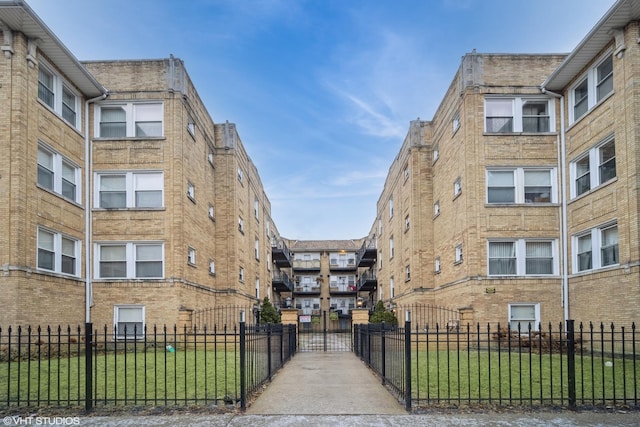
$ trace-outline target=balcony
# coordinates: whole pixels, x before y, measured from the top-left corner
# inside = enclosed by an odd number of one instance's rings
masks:
[[[355,308],[355,306],[352,302],[347,305],[341,305],[339,308],[338,306],[334,304],[330,305],[330,311],[336,313],[341,317],[349,317],[350,315],[350,311]]]
[[[285,272],[274,271],[272,275],[272,286],[275,292],[281,293],[282,292],[292,292],[294,287],[293,283],[289,276]]]
[[[370,267],[376,263],[377,255],[376,245],[374,240],[364,240],[362,247],[358,251],[356,255],[356,262],[358,267]]]
[[[331,271],[351,271],[356,270],[356,259],[354,253],[353,257],[345,259],[330,258],[330,263],[329,267]]]
[[[357,287],[355,283],[351,281],[347,282],[343,282],[331,281],[329,290],[331,295],[349,295],[357,293]]]
[[[321,292],[321,288],[319,284],[315,285],[305,284],[296,284],[293,291],[295,294],[310,295],[319,295]]]
[[[271,239],[272,254],[272,258],[274,263],[279,267],[291,267],[291,255],[289,250],[287,246],[282,239]]]
[[[371,269],[362,273],[358,280],[357,287],[357,291],[375,291],[377,288],[377,279],[375,271]]]
[[[315,260],[311,260],[293,259],[293,266],[294,270],[299,271],[320,271],[320,259]]]

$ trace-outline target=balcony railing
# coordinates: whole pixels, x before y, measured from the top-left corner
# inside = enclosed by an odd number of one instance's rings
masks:
[[[319,259],[315,260],[308,260],[294,259],[293,262],[293,268],[297,270],[320,270],[320,261]]]
[[[321,291],[320,285],[310,285],[304,284],[302,285],[295,285],[294,290],[295,293],[302,294],[319,294]]]
[[[371,291],[377,289],[377,277],[375,271],[372,269],[370,269],[361,274],[358,280],[357,287],[357,291]]]
[[[353,293],[357,292],[357,287],[355,281],[350,281],[345,283],[334,281],[330,281],[330,293]]]
[[[274,263],[280,267],[291,267],[291,254],[289,249],[283,240],[273,238],[275,239],[271,239],[272,253],[272,258]]]
[[[370,240],[366,239],[361,247],[356,254],[356,262],[358,267],[368,267],[374,265],[376,261],[377,257],[377,252],[375,240]]]
[[[272,283],[273,289],[277,292],[293,292],[294,283],[286,273],[278,271],[274,271],[272,274]]]

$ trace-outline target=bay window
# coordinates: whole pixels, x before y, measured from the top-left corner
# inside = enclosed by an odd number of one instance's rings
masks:
[[[40,144],[38,148],[37,163],[37,182],[39,186],[63,196],[65,198],[77,203],[80,203],[80,189],[78,184],[80,181],[80,168],[67,159],[63,156],[51,149]]]
[[[37,265],[38,269],[77,276],[79,275],[79,260],[78,255],[79,253],[80,241],[71,237],[66,236],[56,232],[40,228],[37,237]]]
[[[613,265],[617,265],[619,261],[618,234],[617,223],[612,223],[577,234],[573,238],[574,258],[573,256],[574,271],[579,272],[602,268]]]
[[[616,170],[615,139],[611,136],[602,143],[592,148],[587,152],[578,157],[570,163],[571,183],[571,195],[573,199],[617,177]]]
[[[613,57],[612,53],[608,53],[584,74],[576,84],[569,90],[569,100],[571,108],[569,110],[569,118],[571,124],[582,117],[592,108],[613,92]]]

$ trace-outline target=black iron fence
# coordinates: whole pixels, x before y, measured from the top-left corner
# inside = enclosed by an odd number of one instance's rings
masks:
[[[121,331],[107,327],[94,329],[90,323],[82,327],[33,327],[0,328],[0,408],[51,407],[83,408],[87,410],[102,406],[128,406],[238,405],[244,407],[247,398],[296,352],[296,327],[270,324],[249,326],[243,322],[237,327],[185,328],[145,327],[140,330],[135,326]]]
[[[381,376],[383,382],[395,390],[408,409],[413,407],[479,405],[518,406],[565,406],[570,408],[612,406],[640,407],[640,367],[635,324],[617,327],[612,324],[580,324],[574,328],[574,321],[568,321],[566,327],[562,324],[514,329],[497,325],[454,327],[436,325],[412,329],[412,322],[405,322],[404,328],[382,327],[378,325],[355,325],[354,352]]]

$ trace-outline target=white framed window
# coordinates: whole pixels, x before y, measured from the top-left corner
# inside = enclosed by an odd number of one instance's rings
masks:
[[[455,254],[454,263],[461,263],[463,260],[463,248],[462,244],[455,246]]]
[[[242,217],[239,217],[238,220],[238,229],[243,235],[244,233],[244,222]]]
[[[214,156],[213,152],[209,151],[207,155],[207,159],[209,163],[213,168],[214,165]]]
[[[389,240],[389,246],[390,254],[390,258],[393,258],[394,256],[394,239],[392,235]]]
[[[123,102],[121,103],[104,103],[96,106],[95,133],[98,138],[148,138],[161,137],[164,135],[163,122],[163,102]]]
[[[410,228],[410,221],[409,216],[408,214],[405,218],[405,232],[409,230]]]
[[[38,147],[37,164],[37,182],[39,186],[54,192],[76,203],[80,203],[81,197],[81,190],[80,186],[81,178],[81,171],[80,167],[58,153],[40,143]]]
[[[237,176],[238,180],[242,183],[244,178],[244,174],[242,169],[240,168],[238,168],[237,171]]]
[[[510,329],[513,331],[519,331],[522,333],[526,333],[530,330],[535,331],[539,330],[540,320],[540,303],[510,303],[508,306],[508,313]]]
[[[144,337],[145,333],[145,305],[140,305],[127,304],[125,305],[114,305],[114,329],[116,339],[140,339]]]
[[[514,239],[516,240],[496,240],[488,241],[488,247],[487,251],[488,261],[488,275],[493,276],[558,275],[558,255],[557,242],[554,240]]]
[[[189,115],[188,114],[187,121],[187,130],[192,137],[195,137],[195,129],[196,127],[195,122],[191,116]]]
[[[589,69],[569,91],[569,103],[571,107],[569,110],[569,120],[571,124],[584,116],[587,112],[613,92],[613,54],[610,52],[605,55]]]
[[[486,170],[487,200],[487,204],[553,203],[557,203],[556,186],[557,180],[555,168],[490,168]]]
[[[188,247],[187,260],[188,264],[192,265],[196,265],[196,251],[194,248],[190,247]]]
[[[573,268],[575,272],[580,272],[603,268],[613,265],[617,265],[619,261],[618,234],[617,223],[613,223],[598,227],[573,236]]]
[[[440,213],[440,202],[438,201],[437,200],[434,204],[434,217],[437,217]]]
[[[612,136],[607,138],[604,142],[590,149],[588,152],[581,155],[570,163],[571,185],[571,197],[574,198],[586,193],[611,180],[616,178],[616,167],[615,140]]]
[[[453,116],[452,121],[452,133],[455,134],[460,127],[460,118],[459,111],[456,111]]]
[[[405,181],[407,181],[410,175],[409,168],[409,166],[407,165],[405,165],[403,170],[404,180]]]
[[[254,200],[254,215],[255,219],[259,219],[259,201],[257,197],[255,197]]]
[[[164,243],[156,242],[106,242],[104,243],[96,243],[96,250],[94,270],[97,278],[101,279],[162,278],[164,277]]]
[[[244,269],[243,267],[239,267],[239,281],[244,283],[245,273]]]
[[[382,220],[380,219],[378,219],[378,236],[381,236],[382,234]]]
[[[208,209],[208,215],[211,220],[214,220],[215,218],[215,210],[213,205],[209,204]]]
[[[42,228],[38,228],[37,243],[37,268],[43,270],[75,276],[79,276],[80,267],[80,248],[81,242],[77,239],[49,230]]]
[[[76,129],[80,129],[80,124],[79,115],[81,102],[80,98],[61,77],[57,74],[47,65],[41,61],[39,65],[38,74],[38,98],[62,118]]]
[[[554,121],[554,104],[551,99],[544,97],[487,97],[485,100],[485,132],[490,133],[538,133],[551,132],[555,130]]]
[[[441,271],[441,262],[440,257],[436,257],[435,260],[434,265],[434,269],[435,273],[440,273]]]
[[[383,264],[382,262],[383,254],[381,249],[378,254],[378,268],[379,270],[382,269]]]
[[[390,298],[394,298],[395,296],[395,281],[393,276],[391,277],[390,278]]]
[[[254,251],[255,259],[258,260],[260,259],[259,240],[258,238],[255,238],[254,245]]]
[[[259,301],[260,297],[260,282],[259,278],[256,278],[255,281],[255,296]]]
[[[439,157],[439,146],[440,145],[436,144],[433,149],[433,162],[437,161]]]
[[[94,202],[95,206],[105,209],[114,209],[137,208],[141,209],[156,208],[164,207],[163,192],[164,181],[162,172],[154,172],[150,171],[138,172],[127,171],[129,172],[101,172],[96,174],[95,184],[96,188]]]
[[[209,262],[209,272],[211,275],[215,275],[216,271],[215,266],[215,261],[212,259],[210,259]]]
[[[389,200],[389,218],[390,220],[393,216],[394,212],[394,207],[393,198],[392,196]]]
[[[456,197],[460,195],[462,190],[462,186],[461,179],[460,177],[456,179],[454,183],[454,197]]]
[[[193,183],[189,182],[187,182],[187,191],[186,193],[189,199],[190,199],[193,201],[195,201],[195,187]]]
[[[411,270],[410,265],[407,265],[405,268],[405,281],[409,281],[411,278]]]

